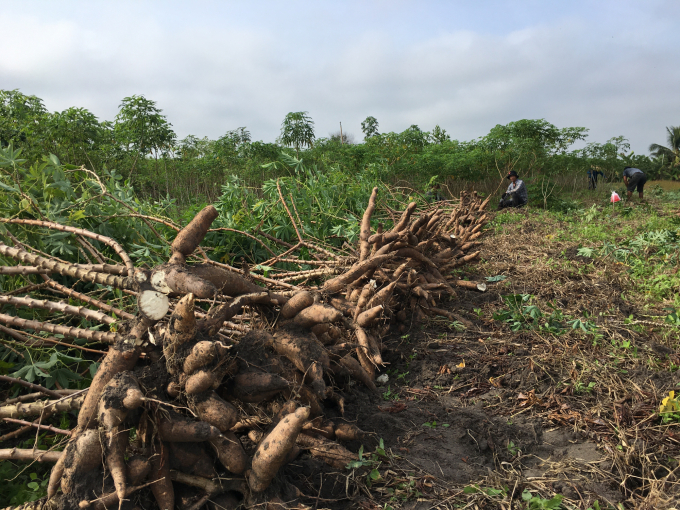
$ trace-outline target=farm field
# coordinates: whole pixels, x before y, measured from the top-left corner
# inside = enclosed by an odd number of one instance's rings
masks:
[[[677,287],[677,218],[674,197],[659,192],[645,204],[608,206],[605,191],[600,189],[579,207],[561,213],[533,208],[496,212],[481,238],[481,262],[454,271],[462,280],[486,281],[486,292],[456,287],[456,297],[443,304],[455,317],[426,318],[383,337],[382,353],[388,380],[379,384],[376,395],[357,385],[346,389],[345,418],[369,434],[345,444],[350,451],[361,451],[361,456],[341,470],[304,455],[288,465],[283,476],[298,490],[299,503],[331,508],[346,508],[348,504],[374,508],[599,508],[672,508],[676,495],[674,473],[679,453],[674,431],[680,421],[672,391],[677,387],[678,350]],[[43,465],[15,473],[12,462],[3,460],[0,469],[5,477],[19,477],[4,489],[6,497],[34,498],[44,493],[46,482]],[[252,453],[256,445],[245,436],[241,439],[247,452]],[[65,415],[54,423],[68,428],[69,419]],[[48,432],[42,435],[43,446],[54,436]],[[33,438],[13,444],[28,447]]]
[[[648,255],[641,263],[640,252],[603,254],[601,246],[647,236],[665,227],[674,233],[679,221],[670,205],[655,201],[645,206],[611,213],[601,206],[597,225],[590,216],[596,209],[564,215],[533,211],[498,213],[484,241],[482,262],[464,273],[472,279],[496,279],[485,293],[465,291],[452,306],[461,317],[456,323],[436,319],[389,341],[390,382],[381,388],[383,398],[371,403],[380,411],[362,408],[358,413],[360,426],[382,436],[396,458],[382,467],[392,475],[367,480],[373,491],[408,508],[599,508],[674,508],[678,497],[673,471],[677,466],[676,413],[659,415],[659,405],[672,403],[678,379],[676,296],[677,280],[675,262],[668,264],[665,249],[651,243],[641,250]]]
[[[0,438],[1,505],[28,508],[102,508],[167,505],[192,510],[203,507],[344,508],[474,508],[535,509],[674,508],[679,450],[674,430],[680,422],[680,403],[675,396],[678,366],[678,194],[651,183],[644,202],[609,203],[609,192],[621,184],[544,196],[523,209],[494,211],[495,195],[479,197],[469,184],[460,196],[438,202],[414,186],[385,184],[371,169],[356,176],[310,168],[289,156],[290,175],[265,181],[260,189],[230,177],[215,203],[177,210],[172,203],[141,200],[115,170],[101,175],[48,158],[30,168],[10,150],[3,153],[10,178],[3,182],[0,282],[2,396]]]

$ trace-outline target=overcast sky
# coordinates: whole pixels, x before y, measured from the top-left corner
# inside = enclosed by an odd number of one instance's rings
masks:
[[[469,140],[486,134],[492,126],[526,118],[544,118],[559,127],[582,126],[590,128],[589,141],[603,142],[618,134],[628,137],[635,152],[646,154],[650,142],[665,142],[666,126],[680,124],[680,67],[678,63],[680,4],[679,0],[613,1],[544,0],[530,1],[401,1],[397,0],[327,1],[119,1],[0,1],[0,87],[41,97],[50,111],[85,106],[102,120],[114,120],[121,98],[135,94],[155,100],[166,115],[180,138],[190,134],[215,138],[238,126],[247,126],[255,140],[274,141],[287,112],[307,110],[315,122],[318,137],[343,129],[361,140],[360,122],[370,114],[378,119],[381,132],[402,131],[414,123],[429,131],[438,123],[456,139]]]

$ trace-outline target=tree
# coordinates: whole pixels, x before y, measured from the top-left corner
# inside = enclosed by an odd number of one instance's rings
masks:
[[[379,134],[378,131],[379,124],[376,118],[372,116],[368,116],[361,124],[361,128],[364,135],[364,139],[367,139],[371,137]]]
[[[661,158],[664,166],[672,168],[675,167],[680,167],[680,126],[672,126],[666,127],[667,133],[667,146],[654,143],[649,146],[649,150],[655,158]]]
[[[447,134],[445,129],[443,129],[437,124],[430,134],[430,141],[433,143],[441,144],[446,141],[450,141],[450,135]]]
[[[146,99],[143,95],[139,96],[134,95],[124,98],[120,106],[120,110],[116,118],[114,131],[119,142],[129,151],[134,151],[135,155],[129,176],[132,177],[139,156],[145,157],[152,152],[157,161],[160,151],[167,152],[175,142],[176,136],[165,116],[161,112],[154,101]]]
[[[0,148],[8,146],[11,141],[15,147],[35,147],[36,153],[28,155],[24,150],[24,156],[34,157],[45,149],[41,145],[44,140],[44,119],[49,115],[41,99],[35,96],[27,96],[16,89],[11,91],[5,90],[0,90]]]
[[[428,133],[423,132],[418,125],[413,124],[407,129],[400,134],[403,143],[412,148],[423,147],[427,144],[428,140]]]
[[[50,139],[54,153],[62,159],[74,164],[89,163],[93,170],[97,169],[90,157],[100,148],[103,132],[105,131],[100,124],[96,116],[84,108],[71,107],[61,112],[57,112],[51,115],[48,122]]]
[[[314,142],[315,136],[313,126],[315,124],[307,112],[291,112],[286,115],[281,127],[281,135],[280,140],[285,145],[295,147],[297,157],[299,158],[299,149],[302,147],[312,147]]]

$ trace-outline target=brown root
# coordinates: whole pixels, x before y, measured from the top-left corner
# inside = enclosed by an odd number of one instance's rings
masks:
[[[237,374],[230,382],[227,388],[227,393],[242,402],[251,403],[255,403],[272,398],[289,387],[289,382],[277,375],[264,372],[248,372]]]
[[[194,407],[197,414],[200,420],[213,426],[223,433],[231,429],[238,420],[239,414],[237,409],[231,404],[223,400],[213,391],[206,396],[200,397],[195,400]]]
[[[248,476],[249,485],[254,492],[261,492],[267,488],[292,449],[305,421],[309,418],[310,410],[306,408],[301,408],[286,416],[279,423],[261,443],[253,457],[252,468]]]
[[[314,301],[313,295],[307,291],[300,291],[290,298],[286,304],[281,309],[281,316],[285,319],[290,319],[296,316],[299,312],[308,307],[313,305]]]
[[[229,431],[224,434],[210,440],[210,442],[220,462],[227,471],[239,475],[245,472],[248,467],[249,460],[238,437],[232,432]]]
[[[160,443],[157,447],[157,453],[151,457],[151,463],[152,467],[150,476],[150,480],[155,482],[151,484],[151,489],[160,510],[174,510],[175,495],[173,485],[170,476],[170,460],[169,449],[166,444]]]

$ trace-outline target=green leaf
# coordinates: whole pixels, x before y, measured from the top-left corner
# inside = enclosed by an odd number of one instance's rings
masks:
[[[466,494],[474,494],[478,492],[479,492],[479,488],[475,486],[468,486],[463,489],[463,493]]]
[[[504,275],[496,275],[498,276],[486,277],[485,276],[486,281],[490,282],[491,283],[502,281],[508,278]]]
[[[562,495],[556,495],[544,505],[546,509],[554,510],[559,508],[561,504],[563,497]]]

